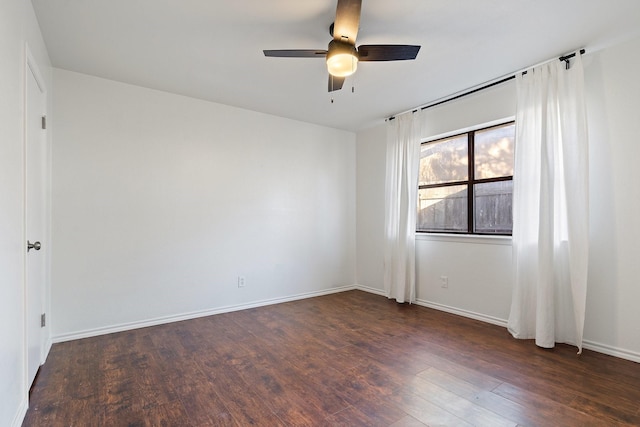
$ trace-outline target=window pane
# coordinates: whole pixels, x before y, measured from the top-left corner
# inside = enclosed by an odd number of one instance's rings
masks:
[[[512,123],[475,132],[474,146],[475,164],[475,179],[483,179],[513,175],[513,154],[515,134],[515,124]]]
[[[421,145],[420,168],[419,185],[425,185],[468,180],[468,143],[467,134],[455,137],[423,144]]]
[[[482,233],[499,233],[510,234],[512,231],[512,201],[513,181],[503,181],[479,184],[474,185],[475,221],[475,232]]]
[[[421,231],[467,231],[467,185],[457,185],[453,186],[434,188],[420,189],[418,195],[418,200],[417,229]]]

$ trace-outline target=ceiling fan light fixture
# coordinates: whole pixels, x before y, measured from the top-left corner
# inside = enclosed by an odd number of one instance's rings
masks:
[[[328,72],[335,77],[346,77],[352,75],[357,70],[358,60],[358,55],[355,46],[344,42],[339,42],[334,40],[329,43],[328,52],[326,58]]]

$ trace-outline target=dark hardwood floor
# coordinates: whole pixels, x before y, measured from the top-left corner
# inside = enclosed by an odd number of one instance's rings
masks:
[[[588,351],[578,357],[574,347],[559,346],[552,350],[538,349],[532,342],[512,339],[504,328],[413,305],[401,305],[382,297],[357,291],[343,293],[80,340],[55,344],[35,383],[24,426],[215,426],[219,425],[308,426],[594,426],[640,425],[640,364]]]

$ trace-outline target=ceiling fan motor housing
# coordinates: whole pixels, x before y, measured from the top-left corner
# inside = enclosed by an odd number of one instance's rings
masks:
[[[346,77],[351,75],[356,71],[359,57],[356,47],[351,43],[338,40],[332,40],[328,46],[328,51],[326,57],[327,67],[330,74],[337,77]]]

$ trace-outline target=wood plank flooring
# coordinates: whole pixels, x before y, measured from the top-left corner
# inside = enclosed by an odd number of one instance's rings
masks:
[[[559,346],[552,350],[538,349],[532,342],[512,339],[504,328],[413,305],[401,305],[379,296],[357,291],[343,293],[80,340],[55,344],[35,383],[24,426],[390,426],[603,426],[640,425],[640,364],[584,350],[584,354],[578,357],[574,347]]]

